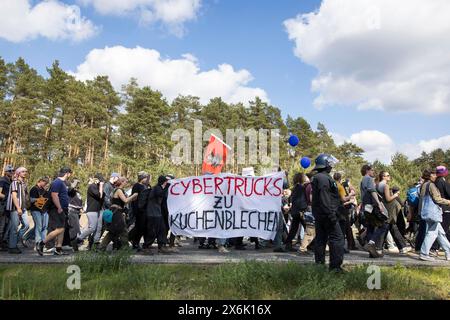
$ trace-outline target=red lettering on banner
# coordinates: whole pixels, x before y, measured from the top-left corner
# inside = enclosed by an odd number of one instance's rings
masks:
[[[227,194],[230,194],[231,188],[231,180],[235,179],[233,178],[235,177],[224,177],[225,180],[228,180],[228,185]]]
[[[238,189],[240,193],[243,197],[244,194],[241,189],[241,188],[244,184],[244,179],[242,178],[236,177],[235,180],[235,185],[234,192],[236,196],[237,194]]]
[[[277,184],[277,182],[282,181],[284,180],[281,178],[279,178],[275,180],[274,183],[274,188],[278,189],[279,192],[276,194],[272,194],[272,196],[278,197],[276,196],[281,196],[282,192],[283,192],[282,188],[280,188]]]
[[[172,186],[171,184],[170,190],[170,194],[173,195],[180,195],[180,193],[175,193],[173,189],[176,188],[174,187],[180,184],[178,181],[176,184],[175,182]]]
[[[262,193],[257,192],[257,184],[259,181],[263,181],[265,179],[263,178],[257,178],[254,182],[254,192],[255,194],[260,196],[264,194]]]
[[[220,187],[223,183],[223,179],[219,177],[215,177],[214,179],[215,187],[215,194],[217,194],[219,189],[221,195],[223,195],[224,194],[222,190],[221,188],[220,190]],[[217,182],[220,181],[220,183]]]
[[[246,197],[249,197],[253,195],[254,191],[253,187],[254,187],[253,181],[255,180],[252,178],[245,178],[244,192]],[[249,188],[249,192],[247,192],[248,190]]]
[[[214,192],[209,192],[208,193],[207,188],[211,188],[212,190],[212,185],[207,185],[207,181],[211,181],[213,179],[210,177],[206,177],[208,178],[203,178],[204,192],[205,195],[212,195],[213,193]]]
[[[269,190],[268,187],[271,183],[272,182],[272,178],[269,178],[269,180],[267,183],[267,178],[264,178],[264,195],[272,195]]]
[[[188,181],[187,186],[182,180],[181,183],[184,188],[184,190],[183,195],[184,195],[186,194],[191,183],[191,181]]]
[[[202,193],[203,189],[201,183],[200,185],[200,180],[196,178],[195,178],[193,179],[192,180],[192,187],[193,191],[192,189],[193,194],[197,194]],[[200,187],[199,188],[197,192],[196,187]]]

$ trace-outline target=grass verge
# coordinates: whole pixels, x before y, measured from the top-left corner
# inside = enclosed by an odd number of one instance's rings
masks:
[[[99,253],[95,254],[79,254],[74,263],[81,268],[81,289],[72,291],[67,288],[66,281],[71,274],[66,273],[68,265],[0,265],[0,299],[165,299],[228,299],[232,300],[247,299],[433,299],[450,299],[450,269],[442,268],[406,268],[401,266],[381,268],[381,290],[369,290],[366,283],[369,276],[366,266],[351,267],[348,273],[340,275],[329,273],[325,267],[313,265],[301,265],[294,263],[273,263],[251,262],[210,266],[176,265],[136,265],[131,263],[129,253],[123,252],[112,255]]]

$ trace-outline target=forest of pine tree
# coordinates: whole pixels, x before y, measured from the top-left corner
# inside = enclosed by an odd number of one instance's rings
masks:
[[[364,149],[348,142],[337,146],[324,125],[319,123],[316,129],[312,128],[306,119],[300,117],[283,119],[280,109],[256,98],[247,105],[241,104],[228,104],[219,97],[210,100],[208,104],[202,105],[198,97],[180,95],[170,103],[160,92],[148,87],[139,87],[135,79],[130,79],[129,83],[119,92],[115,90],[106,76],[97,76],[94,80],[81,82],[63,70],[57,60],[47,70],[47,75],[40,75],[21,58],[12,64],[0,59],[0,160],[3,167],[7,164],[26,166],[30,173],[30,183],[34,183],[39,176],[46,175],[52,176],[62,166],[67,165],[73,168],[76,176],[85,183],[88,176],[101,171],[105,176],[112,171],[119,172],[133,180],[138,171],[146,170],[155,176],[162,173],[170,173],[179,177],[199,174],[199,165],[176,165],[171,162],[170,155],[174,143],[170,139],[172,131],[182,128],[193,131],[193,120],[202,120],[204,129],[216,128],[225,133],[227,128],[279,129],[282,138],[280,142],[280,166],[291,174],[301,169],[299,159],[305,156],[312,158],[323,152],[331,153],[340,160],[337,170],[342,171],[358,187],[360,166],[367,161],[363,158]],[[450,150],[438,149],[428,154],[424,152],[418,159],[409,159],[401,154],[394,155],[389,166],[376,161],[374,165],[378,170],[385,169],[390,171],[394,184],[404,190],[417,179],[424,168],[439,165],[450,165]],[[294,150],[288,146],[287,139],[290,133],[300,137],[300,143]],[[238,173],[247,165],[227,164],[226,171]],[[261,168],[256,167],[258,174]]]

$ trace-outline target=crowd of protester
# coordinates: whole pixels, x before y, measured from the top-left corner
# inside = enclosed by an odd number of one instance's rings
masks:
[[[327,247],[330,255],[330,270],[340,270],[345,254],[355,250],[366,250],[370,258],[382,258],[385,253],[405,255],[415,251],[421,260],[432,261],[441,256],[450,261],[450,185],[446,179],[449,171],[443,166],[425,170],[416,183],[407,192],[407,199],[400,199],[400,190],[392,185],[389,172],[383,171],[376,174],[373,167],[367,163],[361,169],[360,196],[347,177],[333,169],[333,156],[321,155],[316,160],[316,165],[312,173],[295,173],[290,186],[285,180],[277,233],[273,240],[234,238],[229,239],[195,238],[193,243],[200,249],[216,249],[223,254],[233,250],[248,250],[254,242],[254,249],[269,248],[275,252],[296,252],[301,255],[314,255],[316,263],[324,263]],[[177,253],[181,244],[181,239],[170,231],[167,202],[169,185],[174,175],[160,175],[155,185],[151,186],[152,175],[143,171],[138,173],[137,182],[131,185],[126,177],[114,172],[106,179],[99,172],[89,179],[85,201],[79,189],[80,181],[72,177],[73,173],[69,167],[62,168],[54,178],[42,177],[30,189],[27,183],[28,172],[26,168],[7,165],[0,180],[0,249],[11,254],[23,253],[19,246],[26,248],[32,247],[40,255],[52,253],[56,255],[68,254],[64,247],[76,252],[82,247],[87,250],[107,250],[111,243],[113,251],[129,247],[144,254],[163,253]],[[88,224],[82,228],[79,219],[84,213]],[[31,218],[34,226],[30,228]]]

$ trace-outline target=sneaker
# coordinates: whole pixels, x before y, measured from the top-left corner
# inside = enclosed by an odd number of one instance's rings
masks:
[[[60,255],[58,256],[63,255],[67,255],[67,253],[66,253],[61,249],[63,248],[59,248],[55,249],[55,250],[53,254],[56,255]]]
[[[219,253],[229,253],[230,251],[223,246],[220,246],[218,250]]]
[[[408,247],[405,247],[400,250],[400,254],[407,254],[408,252],[412,251],[412,248],[410,246],[406,246]]]
[[[44,248],[43,251],[43,253],[53,253],[55,250],[55,248]]]
[[[429,255],[430,256],[434,257],[438,257],[438,252],[435,250],[430,250]]]
[[[370,243],[370,242],[366,245],[366,249],[370,254],[370,256],[376,258],[380,257],[379,253],[377,252],[375,243]]]
[[[9,248],[8,253],[13,254],[20,254],[23,252],[17,247],[13,248]]]
[[[72,241],[71,240],[71,244],[73,252],[77,252],[79,251],[78,248],[78,243],[76,239]]]
[[[391,247],[387,249],[387,252],[391,254],[395,254],[401,252],[395,247]]]
[[[29,247],[27,243],[27,241],[22,238],[21,241],[21,243],[24,248],[28,248]]]
[[[421,254],[420,253],[419,259],[423,261],[428,261],[432,262],[435,261],[435,258],[428,255],[429,256]]]
[[[40,241],[40,242],[36,244],[36,250],[41,257],[43,254],[43,250],[45,246],[44,242],[42,241]]]

